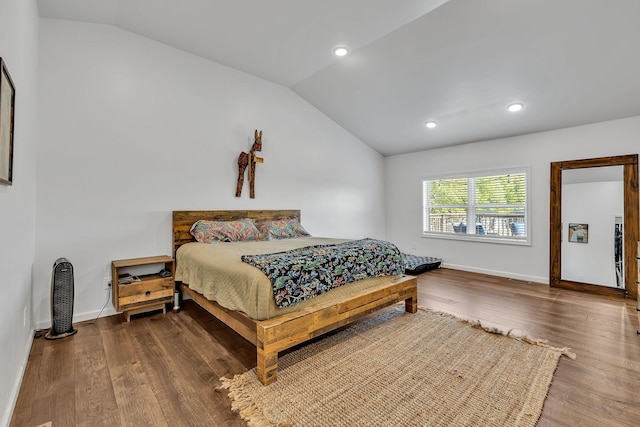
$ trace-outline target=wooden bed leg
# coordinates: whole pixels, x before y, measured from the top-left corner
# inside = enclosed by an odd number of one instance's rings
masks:
[[[405,300],[405,311],[409,313],[416,313],[417,311],[418,306],[417,299],[417,295],[415,295]]]
[[[258,378],[263,385],[271,384],[277,380],[278,362],[278,352],[265,352],[261,346],[258,346],[257,351],[257,374]]]

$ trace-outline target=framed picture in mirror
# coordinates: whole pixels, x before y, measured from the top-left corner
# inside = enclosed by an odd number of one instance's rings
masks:
[[[568,230],[568,241],[576,243],[588,243],[588,224],[576,223],[570,223]]]

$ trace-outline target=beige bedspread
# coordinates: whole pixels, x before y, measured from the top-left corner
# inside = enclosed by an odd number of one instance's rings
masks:
[[[274,299],[271,282],[259,269],[241,261],[241,255],[261,254],[279,252],[312,245],[341,243],[348,240],[313,237],[300,238],[252,242],[232,242],[209,244],[193,242],[182,245],[177,252],[176,280],[188,284],[191,289],[200,293],[208,299],[216,302],[227,309],[243,312],[253,319],[262,320],[295,311],[320,301],[342,300],[351,293],[359,291],[371,286],[389,281],[394,278],[381,277],[364,280],[345,285],[308,300],[283,309],[277,306]]]

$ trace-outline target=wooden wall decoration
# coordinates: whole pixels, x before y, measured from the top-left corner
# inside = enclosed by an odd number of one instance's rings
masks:
[[[256,163],[263,163],[264,159],[255,155],[255,151],[262,151],[262,131],[255,130],[254,135],[254,142],[249,152],[250,153],[241,152],[238,158],[238,176],[236,190],[236,198],[241,196],[244,180],[244,173],[248,165],[249,167],[248,178],[250,190],[250,198],[255,198],[255,171]]]

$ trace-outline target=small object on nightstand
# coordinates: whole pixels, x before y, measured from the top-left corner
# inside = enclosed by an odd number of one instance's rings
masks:
[[[129,284],[133,283],[133,279],[130,277],[125,277],[127,278],[122,278],[118,280],[118,284],[122,285]]]

